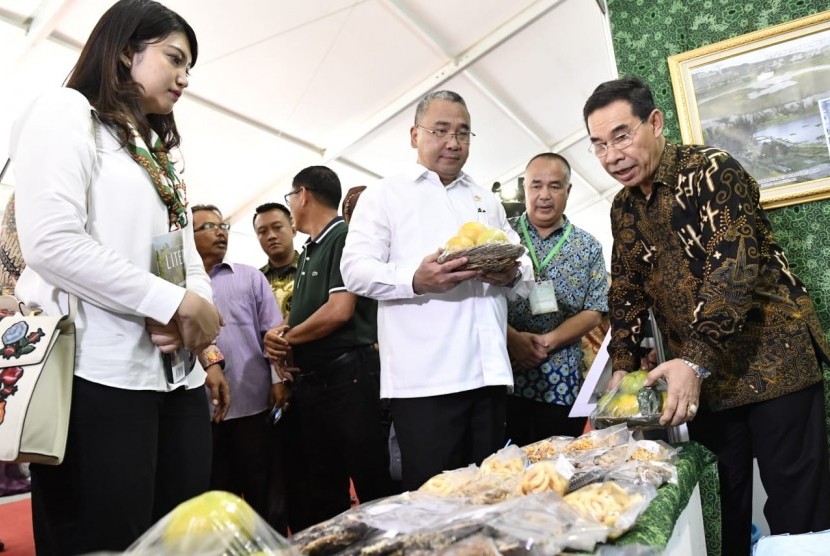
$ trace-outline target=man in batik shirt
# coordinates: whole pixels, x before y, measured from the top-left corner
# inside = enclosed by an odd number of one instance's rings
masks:
[[[625,187],[613,200],[611,215],[614,242],[609,299],[613,336],[609,347],[613,368],[612,386],[639,366],[638,350],[648,309],[652,308],[672,355],[649,374],[648,384],[662,376],[668,383],[668,397],[661,423],[674,426],[689,421],[690,436],[717,453],[721,487],[723,554],[749,554],[753,474],[752,457],[757,457],[762,481],[768,496],[764,512],[773,534],[819,531],[830,528],[830,483],[821,364],[827,361],[828,348],[807,290],[788,265],[784,252],[775,241],[768,218],[760,204],[759,185],[732,155],[714,147],[672,144],[663,137],[664,118],[647,85],[637,78],[630,77],[601,84],[587,101],[583,112],[595,155],[606,171]]]
[[[572,184],[570,165],[563,156],[553,153],[544,153],[533,157],[526,167],[524,183],[526,210],[522,215],[509,219],[527,249],[533,262],[535,278],[534,290],[529,298],[518,296],[508,302],[508,349],[513,367],[515,389],[507,404],[507,437],[522,446],[553,435],[580,436],[586,421],[567,417],[582,384],[583,363],[581,337],[600,323],[607,306],[608,280],[600,242],[587,232],[574,226],[564,214]]]
[[[298,260],[298,254],[294,247],[293,243],[296,232],[290,212],[283,204],[272,202],[257,206],[253,221],[254,229],[263,252],[268,256],[268,263],[260,269],[265,275],[270,284],[284,318],[288,320]]]
[[[290,408],[289,400],[283,406],[284,414],[278,425],[274,426],[270,436],[268,497],[269,503],[267,519],[284,535],[289,528],[296,532],[306,521],[303,497],[304,483],[302,464],[298,454],[298,425]],[[258,206],[253,217],[253,227],[261,247],[268,258],[267,264],[260,269],[267,279],[286,322],[289,316],[299,255],[294,248],[293,242],[296,232],[290,212],[285,205],[273,201]],[[287,385],[288,395],[292,393]]]

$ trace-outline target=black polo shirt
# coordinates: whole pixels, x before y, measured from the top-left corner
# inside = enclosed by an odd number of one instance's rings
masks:
[[[303,322],[327,302],[330,294],[347,291],[340,272],[340,263],[348,229],[343,217],[336,217],[314,238],[307,241],[299,258],[291,309],[288,324],[293,327]],[[373,300],[358,296],[354,313],[351,319],[326,337],[293,347],[295,365],[304,370],[313,370],[347,352],[376,343],[377,302]]]

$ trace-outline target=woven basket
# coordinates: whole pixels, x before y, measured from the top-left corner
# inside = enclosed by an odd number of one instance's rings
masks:
[[[468,257],[468,262],[457,270],[481,270],[488,273],[505,271],[515,267],[515,261],[525,253],[525,248],[521,245],[506,243],[494,243],[475,246],[453,252],[443,252],[438,259],[439,264],[462,257]]]

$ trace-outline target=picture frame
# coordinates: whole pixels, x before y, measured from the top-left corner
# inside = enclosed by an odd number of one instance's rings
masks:
[[[759,183],[762,205],[767,209],[830,198],[830,10],[668,57],[668,61],[683,143],[702,144],[723,148],[735,157]]]

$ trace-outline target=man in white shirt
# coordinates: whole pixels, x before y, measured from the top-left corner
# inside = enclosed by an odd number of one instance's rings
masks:
[[[529,260],[523,256],[520,265],[503,272],[486,274],[476,270],[459,270],[467,261],[466,257],[438,264],[439,249],[465,222],[476,221],[503,230],[514,243],[520,242],[507,221],[503,207],[491,192],[475,184],[462,170],[468,156],[471,137],[470,117],[463,99],[452,91],[430,93],[419,102],[410,132],[411,146],[417,149],[417,165],[364,191],[352,217],[340,268],[348,291],[379,300],[378,332],[381,356],[381,398],[390,398],[393,420],[401,449],[403,489],[415,489],[436,473],[480,461],[500,447],[504,439],[506,392],[514,383],[506,346],[507,295],[512,288],[526,293],[533,278]]]

